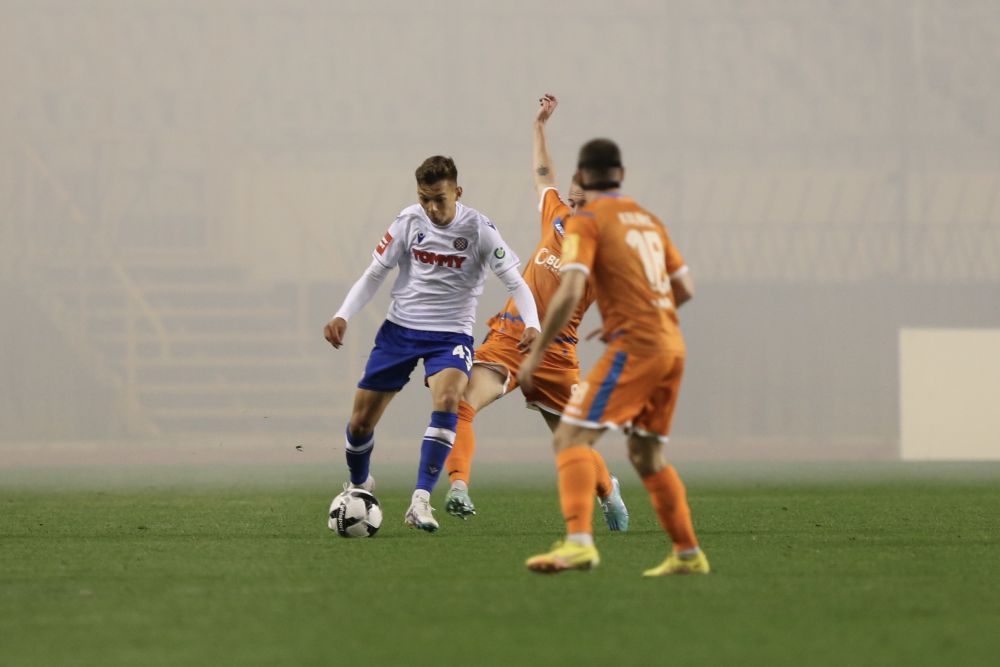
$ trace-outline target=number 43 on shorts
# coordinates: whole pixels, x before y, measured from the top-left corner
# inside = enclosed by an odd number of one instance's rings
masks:
[[[473,364],[473,353],[468,347],[461,345],[457,345],[453,350],[453,356],[456,356],[465,361],[467,371],[471,371]]]

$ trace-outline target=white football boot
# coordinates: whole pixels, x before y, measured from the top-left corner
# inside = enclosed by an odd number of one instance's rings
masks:
[[[433,509],[430,505],[429,500],[429,492],[418,490],[415,491],[411,500],[411,504],[404,517],[404,522],[409,526],[432,533],[436,532],[440,526],[437,521],[433,516]]]
[[[446,506],[445,508],[447,513],[464,520],[468,517],[476,515],[476,509],[463,482],[461,486],[457,485],[453,485],[449,490],[446,496]]]

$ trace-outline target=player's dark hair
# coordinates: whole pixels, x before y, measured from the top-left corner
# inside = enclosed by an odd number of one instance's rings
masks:
[[[449,180],[457,184],[458,174],[458,170],[452,158],[438,155],[427,158],[415,171],[415,175],[418,185],[423,185],[427,186],[435,184],[443,180]]]
[[[609,139],[599,138],[587,142],[580,150],[577,168],[580,175],[580,184],[583,190],[608,190],[620,187],[622,163],[620,150],[616,143]]]

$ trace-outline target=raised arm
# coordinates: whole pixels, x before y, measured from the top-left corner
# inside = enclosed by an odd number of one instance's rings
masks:
[[[556,183],[554,171],[547,146],[544,128],[546,123],[554,112],[558,104],[557,99],[552,95],[547,93],[539,100],[540,106],[533,123],[533,174],[537,193],[540,198],[546,188],[554,188]]]

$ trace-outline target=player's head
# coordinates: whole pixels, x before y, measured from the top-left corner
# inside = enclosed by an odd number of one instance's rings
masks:
[[[573,176],[571,182],[568,192],[567,203],[571,208],[573,213],[576,213],[578,209],[584,205],[585,201],[585,194],[579,179],[579,172],[575,172]]]
[[[457,183],[458,173],[456,165],[450,157],[433,156],[426,159],[416,170],[417,191],[419,202],[432,223],[443,226],[451,222],[455,216],[457,200],[461,197],[462,189]]]
[[[580,150],[577,168],[577,175],[581,188],[585,191],[604,191],[618,189],[624,176],[624,169],[622,163],[620,150],[616,143],[609,139],[599,138],[587,142]]]

